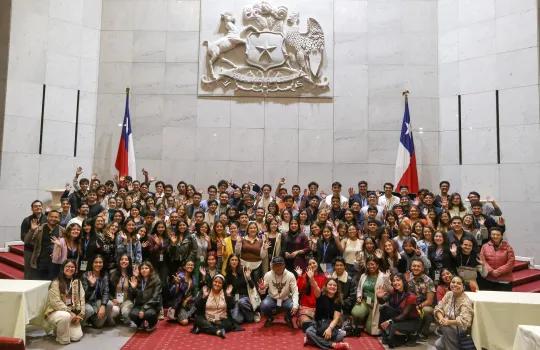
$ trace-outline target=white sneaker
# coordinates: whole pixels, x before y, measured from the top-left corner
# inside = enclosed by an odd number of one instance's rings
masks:
[[[256,312],[254,316],[254,322],[257,323],[261,320],[261,317],[259,312]]]

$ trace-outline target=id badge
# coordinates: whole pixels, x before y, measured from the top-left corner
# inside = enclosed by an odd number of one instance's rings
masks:
[[[116,298],[119,304],[123,303],[124,299],[124,294],[123,292],[119,292],[116,294]]]
[[[80,271],[85,271],[87,270],[88,262],[89,261],[84,260],[82,261],[81,262],[80,267]]]
[[[281,307],[282,305],[282,300],[281,299],[277,299],[277,307]]]
[[[67,297],[65,302],[66,306],[68,306],[72,305],[72,299],[71,297]]]
[[[435,272],[435,276],[434,276],[436,281],[439,281],[440,277],[440,271],[436,270]]]
[[[241,296],[237,293],[234,298],[235,302],[238,302],[240,297]]]
[[[159,256],[159,261],[162,262],[164,261],[164,255],[162,252]]]
[[[366,299],[366,301],[368,305],[372,305],[372,298],[369,296],[367,296]]]

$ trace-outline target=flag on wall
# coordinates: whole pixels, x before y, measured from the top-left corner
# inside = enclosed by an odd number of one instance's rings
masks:
[[[404,93],[405,97],[405,110],[402,125],[399,145],[398,148],[395,172],[395,181],[397,192],[401,186],[403,185],[408,186],[410,193],[417,193],[419,189],[416,160],[412,130],[408,105],[407,93]]]
[[[118,148],[115,166],[119,173],[119,176],[131,176],[134,181],[136,178],[136,173],[135,154],[132,133],[132,128],[129,110],[129,89],[126,89],[126,95],[125,112],[122,126],[122,130]]]

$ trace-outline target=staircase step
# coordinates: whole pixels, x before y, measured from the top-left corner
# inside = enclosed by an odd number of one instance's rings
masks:
[[[514,292],[523,292],[540,293],[540,280],[536,280],[538,281],[529,282],[512,288],[513,293]]]
[[[24,271],[24,260],[23,256],[10,252],[5,252],[7,253],[0,253],[0,262],[2,262],[13,267],[18,269],[22,271]]]
[[[5,279],[17,279],[21,280],[24,279],[24,272],[10,265],[8,265],[2,262],[0,262],[0,278]]]
[[[528,269],[524,270],[521,270],[513,273],[513,277],[512,286],[517,286],[522,285],[526,283],[535,281],[540,280],[540,270],[532,269]]]
[[[9,251],[22,256],[24,255],[24,245],[13,245],[9,246]]]
[[[513,271],[514,272],[526,269],[529,267],[529,262],[527,261],[520,261],[516,260],[514,264]]]

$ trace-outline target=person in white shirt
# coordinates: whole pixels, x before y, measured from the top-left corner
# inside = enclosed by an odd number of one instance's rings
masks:
[[[349,202],[348,198],[342,195],[341,196],[341,191],[342,187],[341,183],[336,181],[337,182],[332,183],[332,195],[327,195],[323,201],[322,200],[319,207],[320,209],[325,208],[331,208],[331,201],[333,196],[338,196],[340,199],[340,203],[342,208],[348,208]]]
[[[384,184],[384,194],[378,198],[378,205],[384,207],[386,211],[391,211],[394,206],[400,203],[400,198],[396,196],[393,195],[394,184],[388,182]]]
[[[271,326],[273,320],[273,315],[276,308],[282,308],[285,312],[285,320],[288,326],[293,328],[292,317],[298,311],[299,305],[299,294],[296,279],[293,273],[285,269],[285,262],[282,257],[278,256],[272,259],[272,270],[266,273],[263,279],[259,280],[258,285],[260,295],[267,294],[260,306],[261,313],[267,316],[265,327]]]

